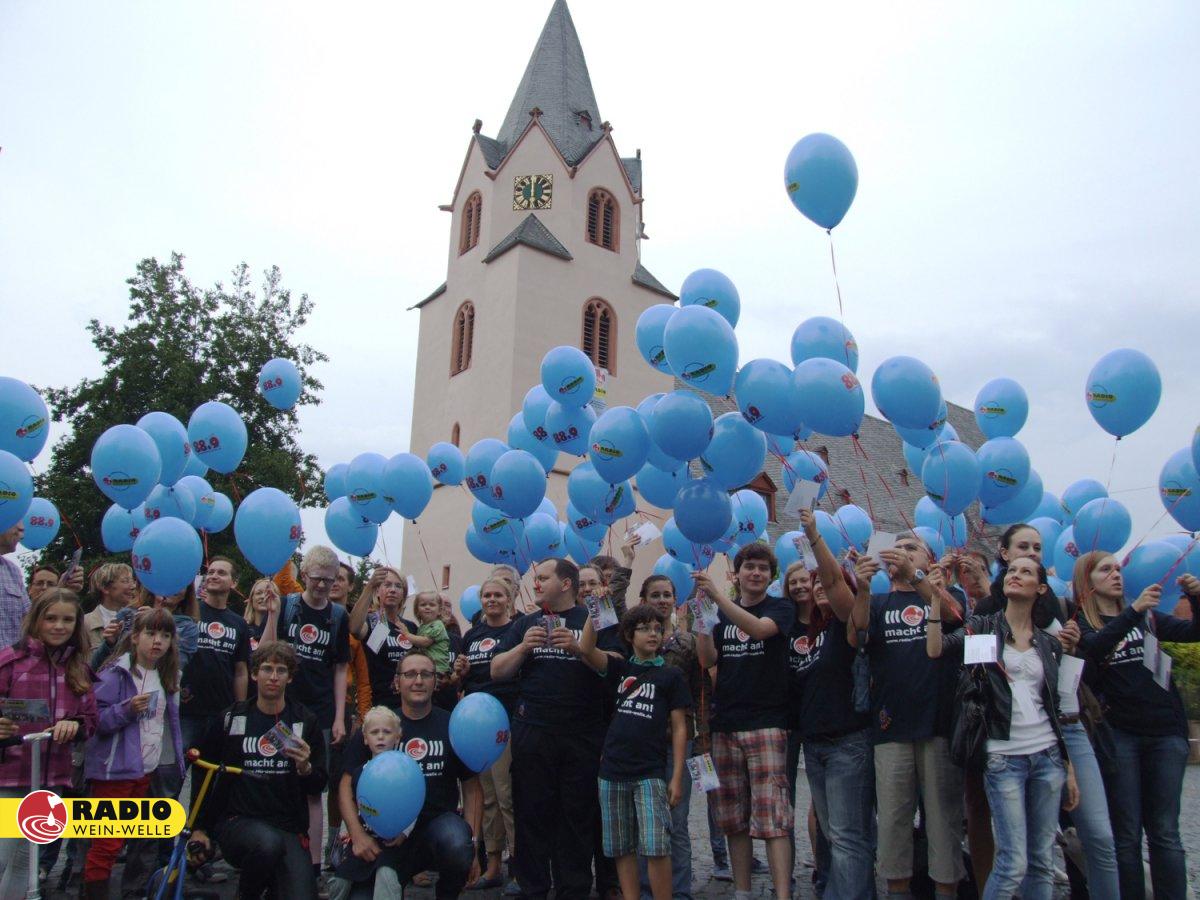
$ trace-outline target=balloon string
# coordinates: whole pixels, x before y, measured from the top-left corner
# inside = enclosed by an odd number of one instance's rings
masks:
[[[77,549],[83,549],[83,544],[69,518],[59,509],[59,516],[63,523],[66,524],[75,542]]]
[[[1126,555],[1122,561],[1122,566],[1128,563],[1134,551],[1140,547],[1149,537],[1154,530],[1168,515],[1172,514],[1174,507],[1189,495],[1186,493],[1181,493],[1164,511],[1146,532],[1135,544]]]
[[[1108,493],[1113,476],[1118,449],[1120,445],[1120,437],[1116,437],[1114,441],[1113,449],[1108,476],[1105,485],[1105,491]]]
[[[419,523],[414,519],[412,521],[417,532],[419,545],[420,545],[431,576],[431,586],[437,591],[439,583],[434,572],[433,565],[425,544],[424,545],[423,537]]]
[[[386,540],[382,526],[379,528],[379,539],[384,551],[385,562],[390,568],[390,556],[386,544]],[[414,519],[414,526],[416,523]]]
[[[827,233],[829,241],[831,264],[838,304],[839,310],[839,316],[843,321],[843,329],[844,327],[844,315],[843,300],[839,282],[833,238],[831,229],[827,229]],[[849,368],[848,346],[846,349],[847,361],[847,367]]]
[[[306,488],[304,479],[301,471],[298,466],[295,471],[300,492],[299,505],[303,506],[306,499]]]

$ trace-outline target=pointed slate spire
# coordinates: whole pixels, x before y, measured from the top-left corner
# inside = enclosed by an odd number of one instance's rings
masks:
[[[603,134],[599,112],[581,45],[565,0],[555,1],[496,139],[510,151],[529,123],[531,110],[540,109],[540,122],[569,164],[576,164]]]

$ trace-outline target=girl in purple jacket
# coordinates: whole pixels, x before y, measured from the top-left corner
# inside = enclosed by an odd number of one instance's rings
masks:
[[[100,672],[96,692],[99,720],[95,735],[88,743],[84,768],[94,797],[138,799],[148,795],[151,780],[160,766],[170,766],[182,770],[184,761],[178,714],[179,668],[175,621],[169,609],[146,609],[136,614],[129,634],[123,638]],[[108,897],[108,879],[124,840],[120,837],[91,840],[84,868],[84,897]]]
[[[50,729],[53,741],[31,745],[19,744],[0,749],[0,798],[22,798],[30,791],[30,751],[35,745],[42,756],[42,787],[60,793],[72,784],[71,752],[73,743],[91,736],[96,726],[97,716],[91,673],[87,665],[87,641],[82,612],[76,593],[64,588],[51,588],[40,594],[23,620],[21,640],[0,651],[0,740]],[[22,839],[0,840],[0,897],[20,896],[25,891],[28,875],[28,842]]]

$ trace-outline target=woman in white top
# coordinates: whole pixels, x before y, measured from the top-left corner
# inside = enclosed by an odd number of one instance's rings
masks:
[[[1019,892],[1023,900],[1050,900],[1053,892],[1052,851],[1060,804],[1069,811],[1078,803],[1078,793],[1059,722],[1058,663],[1063,651],[1059,641],[1032,623],[1033,602],[1047,590],[1045,570],[1032,559],[1013,560],[1004,578],[1005,609],[988,616],[972,616],[961,631],[943,637],[940,624],[945,598],[935,591],[932,616],[927,617],[927,647],[930,657],[963,654],[968,640],[979,638],[980,655],[992,661],[983,662],[987,692],[987,759],[984,784],[991,810],[996,852],[992,871],[982,894],[983,900],[1008,900]],[[1062,804],[1064,782],[1067,788],[1067,802]]]

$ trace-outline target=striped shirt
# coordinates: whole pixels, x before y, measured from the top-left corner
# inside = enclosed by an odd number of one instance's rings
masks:
[[[11,646],[20,639],[22,621],[31,605],[21,570],[15,563],[8,559],[0,557],[0,648]]]

